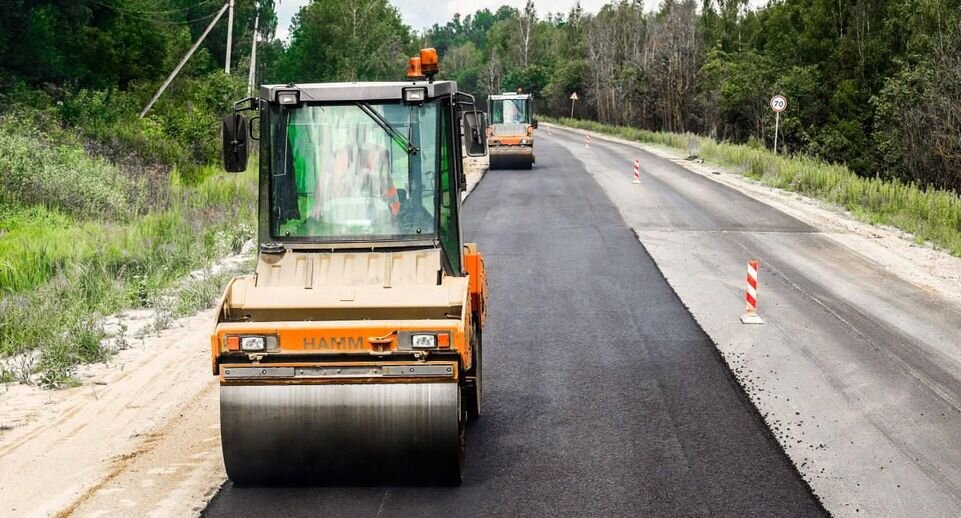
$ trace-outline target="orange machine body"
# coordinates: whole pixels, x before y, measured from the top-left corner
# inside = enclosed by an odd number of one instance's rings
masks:
[[[466,294],[457,314],[435,315],[425,318],[384,319],[352,318],[305,320],[274,320],[268,312],[259,317],[257,312],[248,308],[231,308],[231,301],[239,297],[234,291],[246,290],[245,298],[249,298],[251,289],[235,285],[238,281],[257,282],[255,277],[237,279],[227,287],[210,344],[213,375],[221,375],[225,365],[249,362],[249,357],[256,357],[258,363],[269,363],[273,366],[302,364],[302,362],[353,361],[372,359],[375,363],[396,355],[419,353],[428,358],[438,356],[458,360],[460,368],[466,370],[472,367],[472,339],[475,318],[478,329],[484,325],[487,301],[487,283],[483,258],[473,243],[467,243],[464,250],[464,268],[466,275]],[[419,350],[411,347],[411,337],[416,334],[436,335],[437,347],[429,350]],[[239,343],[242,337],[264,337],[267,345],[263,351],[249,352],[240,350]],[[365,309],[354,307],[351,302],[344,302],[344,308],[326,308],[331,311],[364,313]],[[237,316],[246,312],[242,319]]]

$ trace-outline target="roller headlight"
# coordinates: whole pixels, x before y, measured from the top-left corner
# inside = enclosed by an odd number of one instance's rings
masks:
[[[258,352],[266,350],[266,339],[262,336],[245,336],[240,338],[240,349],[245,352]]]
[[[254,353],[265,352],[275,352],[279,351],[279,344],[277,335],[249,335],[243,336],[233,335],[225,336],[226,351],[230,352],[234,351]]]
[[[411,336],[412,340],[412,347],[418,349],[435,348],[437,345],[437,339],[436,335],[430,334],[414,334]]]

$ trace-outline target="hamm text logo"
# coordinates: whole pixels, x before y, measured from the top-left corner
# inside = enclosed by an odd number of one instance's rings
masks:
[[[303,338],[303,350],[365,350],[363,337],[322,337],[318,338]]]

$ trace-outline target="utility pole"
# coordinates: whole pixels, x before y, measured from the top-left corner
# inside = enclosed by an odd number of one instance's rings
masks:
[[[167,78],[160,88],[149,102],[147,106],[142,110],[139,116],[143,118],[149,111],[162,94],[203,41],[228,8],[228,4],[225,3],[224,5],[211,22],[200,37],[194,44],[173,71]],[[230,5],[233,5],[231,0]]]
[[[228,24],[227,41],[225,64],[225,74],[230,75],[231,71],[231,62],[232,40],[232,34],[234,14],[234,0],[229,0]]]
[[[257,7],[254,26],[251,57],[248,81],[247,97],[251,96],[256,85],[256,62],[258,37],[259,21],[259,4]]]

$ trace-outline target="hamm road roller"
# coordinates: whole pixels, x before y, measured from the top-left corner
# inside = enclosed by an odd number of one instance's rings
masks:
[[[388,82],[266,85],[259,88],[259,96],[239,101],[223,122],[224,165],[230,173],[246,170],[249,147],[259,142],[259,247],[255,273],[231,280],[223,295],[211,341],[213,375],[219,376],[221,435],[226,473],[235,483],[459,483],[464,459],[464,426],[481,412],[481,339],[487,294],[483,259],[474,244],[462,242],[460,196],[465,187],[462,145],[467,156],[483,156],[486,150],[484,121],[471,96],[458,92],[456,82],[432,80],[437,70],[436,52],[428,48],[410,61],[407,82]]]
[[[534,131],[537,127],[537,121],[533,117],[533,95],[521,93],[520,89],[517,93],[505,93],[498,95],[490,95],[488,103],[488,111],[491,124],[488,131],[490,169],[531,169],[535,161],[534,150]]]

